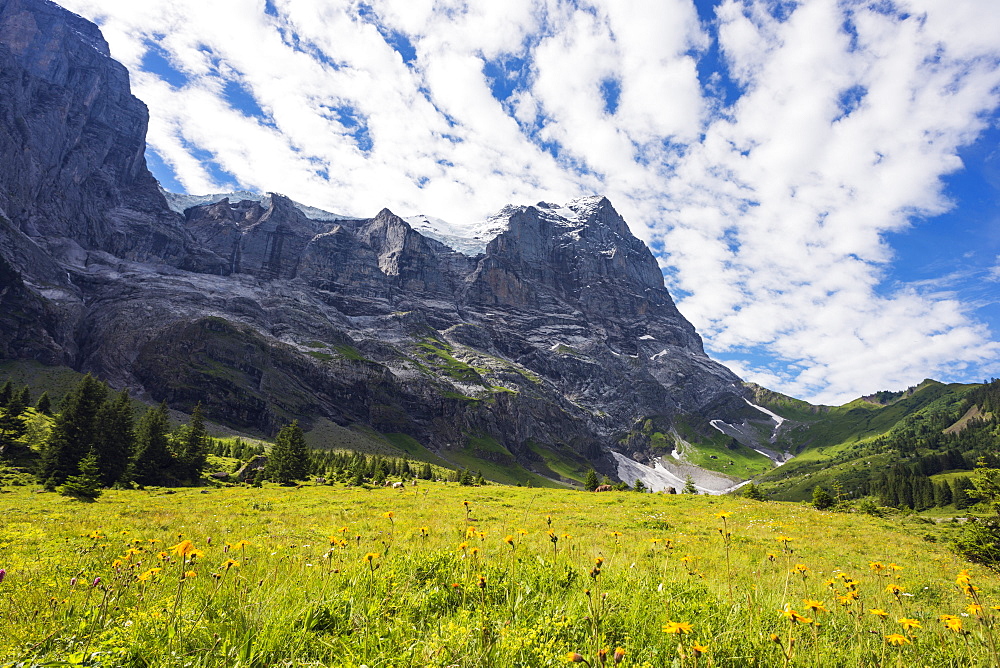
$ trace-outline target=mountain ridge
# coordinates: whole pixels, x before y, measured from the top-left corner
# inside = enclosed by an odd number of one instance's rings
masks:
[[[713,452],[725,449],[762,464],[754,449],[766,442],[770,419],[745,404],[749,395],[736,375],[706,355],[699,334],[675,307],[656,260],[606,198],[596,195],[561,204],[508,205],[490,219],[482,254],[465,255],[422,233],[387,208],[370,218],[351,218],[317,210],[280,195],[187,202],[165,193],[146,168],[143,153],[148,111],[129,91],[127,71],[110,57],[96,27],[44,0],[0,0],[0,113],[6,126],[20,129],[0,139],[0,246],[3,278],[0,347],[6,359],[31,358],[92,373],[144,396],[187,410],[201,400],[209,418],[269,434],[293,418],[404,434],[446,458],[492,461],[501,455],[513,470],[534,471],[570,482],[590,465],[614,477],[620,472],[612,450],[644,464],[669,456],[678,440]],[[726,473],[734,464],[706,453],[699,463]],[[715,424],[750,425],[761,422],[723,435]]]

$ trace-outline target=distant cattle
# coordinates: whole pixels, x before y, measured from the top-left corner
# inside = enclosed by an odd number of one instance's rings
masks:
[[[404,489],[405,486],[403,482],[393,482],[392,484],[392,488],[395,489]]]
[[[613,489],[612,485],[605,484],[597,487],[592,491],[597,492],[603,492],[612,491]]]
[[[665,491],[665,493],[670,494],[677,494],[677,490],[673,487],[667,487]]]

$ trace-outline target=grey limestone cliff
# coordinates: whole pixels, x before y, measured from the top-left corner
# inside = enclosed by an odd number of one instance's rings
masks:
[[[93,373],[183,410],[200,401],[213,419],[268,434],[291,418],[407,435],[456,464],[477,460],[559,476],[551,466],[554,459],[579,472],[591,465],[614,475],[613,448],[640,459],[654,456],[647,426],[652,419],[664,433],[679,419],[711,435],[710,420],[743,421],[748,411],[740,379],[705,355],[700,338],[672,302],[655,259],[605,197],[589,197],[557,205],[509,206],[491,220],[496,232],[479,255],[463,254],[419,231],[386,209],[369,219],[316,220],[276,193],[262,201],[222,198],[177,211],[171,209],[143,161],[147,110],[129,91],[127,71],[112,59],[97,27],[45,0],[0,0],[0,351],[5,358],[32,358]]]

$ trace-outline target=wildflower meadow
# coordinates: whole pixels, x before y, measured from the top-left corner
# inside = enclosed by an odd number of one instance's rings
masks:
[[[406,666],[724,666],[998,666],[1000,578],[992,571],[963,562],[943,546],[891,519],[818,511],[807,506],[724,497],[563,491],[492,486],[469,488],[443,482],[394,489],[327,486],[110,491],[92,505],[18,487],[0,494],[0,666],[268,667],[273,666],[401,667]]]

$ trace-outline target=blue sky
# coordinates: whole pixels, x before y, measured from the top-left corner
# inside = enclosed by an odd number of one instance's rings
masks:
[[[216,0],[62,0],[62,5],[100,23],[115,56],[129,67],[135,94],[150,106],[148,164],[166,189],[197,194],[242,189],[282,192],[302,202],[344,214],[368,216],[387,206],[401,215],[425,214],[470,227],[508,203],[559,202],[594,193],[605,194],[662,261],[668,288],[705,339],[707,350],[745,378],[808,400],[837,403],[882,389],[904,388],[926,378],[970,382],[1000,375],[1000,141],[1000,5],[993,0],[802,1],[706,0],[509,0],[501,3],[458,0]]]

